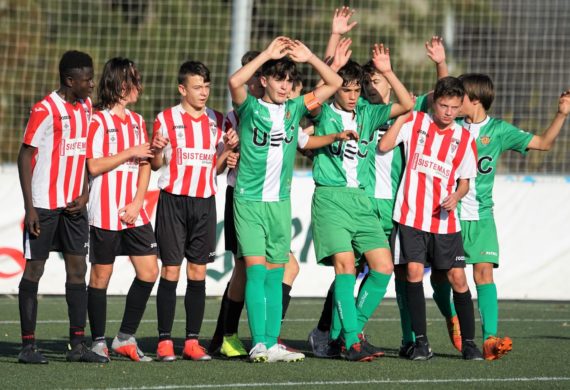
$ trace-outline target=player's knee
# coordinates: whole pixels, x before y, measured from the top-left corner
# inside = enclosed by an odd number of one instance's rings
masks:
[[[178,266],[163,266],[161,270],[161,277],[169,281],[178,281],[179,279],[180,271],[180,267]]]
[[[188,279],[193,280],[205,280],[206,274],[206,265],[204,264],[198,264],[188,263],[187,271],[187,275]]]
[[[492,266],[490,267],[474,267],[473,274],[475,283],[478,285],[494,283],[493,274],[493,268]]]
[[[94,288],[101,289],[106,289],[108,286],[110,280],[112,269],[109,271],[102,269],[96,265],[93,265],[91,269],[90,279],[89,282],[89,286]]]
[[[448,278],[451,285],[454,291],[462,293],[468,290],[467,279],[463,268],[453,268],[448,271]]]
[[[34,282],[39,282],[44,272],[45,261],[27,261],[26,264],[23,275],[24,279]]]
[[[147,282],[154,283],[158,277],[159,272],[158,267],[155,263],[153,265],[137,270],[137,278],[140,280]]]
[[[419,263],[415,263],[411,262],[413,263],[408,263],[407,268],[407,281],[415,283],[423,280],[424,269],[423,264]]]

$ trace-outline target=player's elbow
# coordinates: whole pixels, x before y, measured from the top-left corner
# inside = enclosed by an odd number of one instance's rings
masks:
[[[382,153],[386,153],[392,150],[393,149],[393,145],[390,145],[390,143],[383,139],[379,142],[378,146],[378,150]]]
[[[93,177],[97,176],[101,173],[100,170],[97,165],[98,165],[94,159],[88,159],[86,164],[89,175]]]
[[[234,76],[231,76],[228,81],[228,86],[231,92],[233,90],[241,87],[241,84],[240,84],[238,79]]]

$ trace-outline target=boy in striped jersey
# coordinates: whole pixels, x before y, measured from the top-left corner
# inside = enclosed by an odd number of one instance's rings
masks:
[[[459,123],[470,132],[476,141],[478,155],[477,170],[477,177],[470,181],[469,191],[460,203],[460,221],[467,264],[473,264],[473,274],[478,296],[478,302],[483,334],[483,357],[488,360],[499,359],[512,349],[512,340],[508,337],[497,337],[498,323],[498,309],[497,290],[493,280],[493,269],[499,267],[499,247],[493,213],[492,189],[499,159],[503,152],[511,150],[524,154],[529,150],[547,151],[551,149],[570,111],[570,90],[563,92],[559,99],[557,112],[550,126],[540,135],[533,135],[499,119],[489,117],[487,113],[494,99],[494,87],[490,77],[484,74],[471,73],[458,76],[465,88],[466,93],[461,110],[464,117]]]
[[[406,164],[403,178],[398,191],[393,217],[398,227],[392,238],[394,251],[401,251],[396,257],[400,264],[407,264],[407,298],[412,326],[416,338],[410,360],[427,360],[433,356],[427,337],[423,280],[424,265],[430,263],[433,273],[444,273],[452,284],[454,300],[462,332],[462,353],[465,360],[481,360],[482,356],[474,343],[474,324],[473,305],[464,270],[465,262],[459,224],[455,209],[460,199],[467,194],[470,179],[476,177],[476,145],[469,132],[454,122],[462,103],[465,92],[459,78],[446,77],[437,81],[433,95],[433,117],[424,113],[414,111],[405,124],[395,123],[380,141],[380,151],[387,152],[400,143],[404,143]]]
[[[332,96],[341,83],[341,79],[303,44],[285,37],[278,37],[258,56],[231,76],[229,82],[230,92],[240,120],[240,166],[235,190],[234,213],[239,253],[244,257],[247,277],[245,295],[253,347],[250,352],[250,361],[255,362],[299,361],[305,358],[303,354],[288,350],[276,341],[280,332],[282,310],[282,298],[283,264],[289,261],[291,230],[290,190],[295,153],[297,142],[303,148],[318,148],[338,140],[353,137],[352,132],[345,132],[311,139],[298,128],[300,119]],[[296,70],[294,61],[310,63],[322,78],[325,83],[310,93],[294,99],[288,99]],[[261,83],[266,90],[262,99],[257,99],[247,93],[243,86],[261,66]],[[288,54],[293,61],[283,58]]]
[[[204,64],[189,60],[181,65],[178,76],[178,89],[181,95],[181,103],[158,114],[154,124],[152,148],[155,154],[150,164],[154,170],[162,169],[158,184],[161,190],[157,207],[156,224],[156,235],[162,267],[157,294],[157,311],[159,340],[156,357],[161,361],[175,361],[174,347],[171,334],[175,313],[177,284],[183,259],[187,260],[187,285],[184,303],[186,312],[186,339],[182,355],[185,360],[208,361],[212,358],[199,343],[198,339],[204,315],[206,266],[215,260],[216,232],[215,194],[217,190],[216,175],[224,169],[225,160],[237,143],[237,137],[234,131],[227,133],[225,144],[222,135],[223,115],[206,106],[210,91],[210,72]]]
[[[89,260],[92,265],[88,291],[88,311],[92,335],[92,351],[108,360],[109,356],[105,336],[107,297],[106,292],[112,273],[116,256],[128,256],[135,270],[136,275],[128,292],[122,321],[118,334],[113,340],[112,348],[116,353],[127,357],[134,361],[152,361],[138,347],[135,335],[145,310],[147,302],[158,274],[157,257],[157,247],[149,216],[143,206],[145,195],[149,184],[151,168],[148,159],[152,157],[144,120],[141,115],[127,109],[127,105],[136,103],[142,90],[141,78],[135,64],[127,58],[116,57],[109,60],[104,67],[98,89],[98,102],[96,106],[100,111],[95,113],[89,131],[87,146],[87,166],[91,177],[89,200],[90,243]]]
[[[353,61],[349,61],[350,53],[347,43],[351,40],[341,40],[337,47],[337,51],[331,68],[337,70],[343,79],[343,85],[337,92],[333,103],[322,107],[315,119],[315,134],[331,134],[346,129],[354,129],[358,134],[360,140],[334,144],[316,151],[313,167],[313,176],[317,186],[312,202],[312,221],[315,250],[318,262],[335,266],[333,324],[335,316],[340,320],[341,328],[333,328],[330,338],[335,339],[342,335],[344,340],[343,355],[347,360],[366,361],[384,353],[367,342],[361,333],[364,326],[384,296],[393,268],[387,237],[383,232],[380,220],[374,213],[365,189],[370,185],[370,166],[374,158],[378,133],[376,129],[390,118],[400,115],[412,108],[413,104],[408,92],[391,70],[389,50],[381,45],[375,45],[373,52],[373,62],[375,67],[388,81],[393,88],[399,100],[398,104],[371,104],[360,97],[363,77],[362,68]],[[371,271],[359,294],[356,306],[354,301],[355,269],[362,254],[366,260]]]
[[[88,247],[88,223],[86,205],[88,197],[87,177],[85,169],[86,139],[92,112],[92,106],[89,97],[93,89],[93,65],[91,57],[85,53],[77,51],[68,51],[62,57],[59,64],[60,87],[35,105],[32,110],[18,158],[18,167],[25,208],[24,231],[24,255],[27,261],[19,287],[19,306],[23,347],[18,357],[20,363],[44,364],[48,362],[37,349],[35,342],[35,332],[38,302],[37,298],[38,284],[50,251],[62,252],[66,267],[66,298],[70,323],[70,350],[65,358],[69,361],[102,362],[106,360],[90,351],[83,341],[87,306],[87,294],[85,282],[86,264],[85,258]]]

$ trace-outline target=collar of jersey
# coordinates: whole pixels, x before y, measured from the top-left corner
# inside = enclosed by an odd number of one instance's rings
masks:
[[[462,126],[471,132],[471,131],[476,129],[480,129],[489,123],[491,117],[487,115],[485,119],[483,121],[476,123],[470,123],[466,122],[466,118],[462,118]]]
[[[335,108],[334,102],[329,104],[331,105],[330,106],[333,111],[338,114],[342,117],[346,117],[350,120],[352,120],[356,121],[356,116],[357,118],[356,111],[357,110],[355,110],[348,112],[343,110],[336,107]]]
[[[192,116],[192,115],[185,111],[181,104],[179,104],[174,108],[177,110],[184,116],[185,115],[189,118],[194,122],[198,122],[202,121],[203,117],[209,115],[207,115],[208,107],[206,107],[203,114],[197,118]]]
[[[52,95],[54,95],[56,99],[58,99],[65,105],[71,106],[73,110],[78,110],[82,105],[83,101],[81,100],[77,100],[75,104],[68,102],[57,93],[57,91],[53,91]]]

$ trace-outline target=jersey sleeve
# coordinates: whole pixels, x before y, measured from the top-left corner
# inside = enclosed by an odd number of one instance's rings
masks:
[[[402,126],[400,130],[396,139],[396,145],[398,145],[402,143],[406,143],[410,141],[413,127],[414,120],[416,116],[416,112],[412,112],[405,123]]]
[[[502,136],[501,139],[501,143],[502,151],[511,150],[518,152],[524,155],[527,151],[527,147],[534,135],[533,134],[520,129],[513,125],[506,122],[501,122],[501,132]]]
[[[91,122],[89,127],[87,143],[87,147],[86,158],[88,159],[95,158],[99,158],[104,156],[103,151],[104,133],[104,129],[98,119],[94,118]]]
[[[298,126],[298,147],[302,149],[304,149],[307,144],[309,140],[309,135],[302,130],[304,129],[300,126]]]
[[[428,105],[428,98],[429,94],[424,94],[417,97],[416,96],[416,100],[414,104],[413,111],[418,111],[422,112],[427,113],[429,108]]]
[[[39,147],[40,144],[48,129],[53,123],[53,119],[48,109],[42,103],[37,103],[32,109],[25,131],[23,143],[35,147]]]
[[[246,98],[244,102],[240,105],[239,106],[235,103],[233,103],[234,109],[240,118],[241,117],[248,111],[256,100],[253,96],[248,93]]]
[[[387,104],[368,104],[368,110],[371,116],[371,124],[375,129],[383,125],[390,119],[390,115],[392,103]]]
[[[468,145],[467,145],[465,153],[461,162],[458,168],[458,177],[461,179],[471,179],[477,177],[477,149],[475,141],[473,137],[469,135]]]

